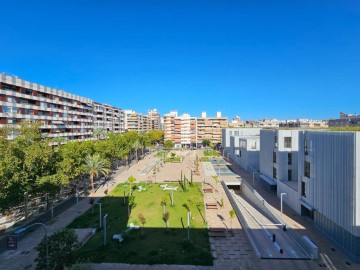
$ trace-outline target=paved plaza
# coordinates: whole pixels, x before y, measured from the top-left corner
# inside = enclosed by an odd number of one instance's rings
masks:
[[[213,191],[204,194],[204,204],[217,205],[211,209],[206,209],[206,218],[208,223],[209,233],[216,236],[209,238],[212,253],[214,257],[214,266],[208,267],[197,266],[159,265],[134,265],[105,263],[88,265],[90,269],[184,269],[288,269],[359,269],[359,265],[354,263],[318,232],[314,228],[309,220],[296,214],[288,207],[284,207],[284,216],[287,222],[294,228],[300,230],[302,234],[308,235],[320,248],[319,260],[262,260],[257,258],[249,241],[237,218],[231,219],[229,213],[232,207],[220,183],[216,183],[215,179],[210,174],[206,175],[204,171],[208,165],[203,166],[200,161],[200,175],[193,175],[193,181],[202,182],[202,187]],[[161,160],[153,155],[148,155],[142,160],[118,172],[111,181],[99,187],[95,194],[90,195],[98,199],[105,196],[105,191],[111,192],[117,184],[126,181],[131,174],[139,181],[163,182],[167,180],[178,180],[182,171],[185,176],[190,179],[190,173],[194,168],[194,161],[197,154],[200,159],[202,151],[176,151],[177,155],[183,157],[183,161],[179,163],[166,163],[160,166]],[[44,234],[40,227],[21,239],[18,244],[18,251],[7,251],[0,254],[0,269],[35,269],[34,260],[37,254],[35,248],[42,238]],[[50,234],[70,224],[73,220],[91,207],[86,198],[57,216],[55,220],[46,224]],[[280,200],[274,195],[264,189],[255,181],[255,187],[261,195],[273,206],[275,211],[279,212]],[[237,166],[231,165],[232,170],[242,177],[242,179],[251,183],[252,175],[240,170]],[[159,164],[155,175],[153,168],[149,169],[152,164]],[[219,206],[223,200],[223,207]],[[144,174],[145,167],[148,172]]]

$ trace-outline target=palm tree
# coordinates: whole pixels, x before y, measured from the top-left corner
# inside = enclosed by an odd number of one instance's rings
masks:
[[[146,219],[145,218],[142,214],[143,213],[139,213],[138,216],[139,219],[142,225],[142,235],[143,237],[144,224],[146,223]]]
[[[102,174],[104,175],[110,172],[110,169],[109,169],[106,161],[101,158],[99,154],[95,154],[93,155],[89,155],[85,157],[85,164],[87,169],[90,176],[91,185],[92,189],[91,191],[93,194],[94,190],[94,180],[93,182],[94,176],[99,176],[97,175]]]
[[[163,196],[161,202],[161,206],[163,206],[163,213],[165,214],[167,202],[167,196]]]
[[[135,152],[136,160],[138,159],[138,148],[139,150],[142,146],[140,142],[139,141],[135,141],[132,146],[132,148],[133,148]]]
[[[163,218],[166,223],[166,227],[168,230],[168,226],[169,224],[168,223],[170,215],[169,212],[165,212],[163,215]]]
[[[130,185],[130,197],[132,194],[132,182],[133,184],[136,180],[136,178],[135,177],[131,175],[131,176],[128,177],[128,182]]]
[[[93,131],[93,137],[96,137],[98,139],[106,137],[107,133],[105,129],[98,127],[99,128],[95,128]]]

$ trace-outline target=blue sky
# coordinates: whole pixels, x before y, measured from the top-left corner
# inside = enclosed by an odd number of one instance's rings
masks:
[[[243,119],[277,118],[282,119],[303,118],[326,119],[338,116],[339,112],[360,113],[360,1],[309,1],[225,1],[150,1],[110,1],[91,0],[83,1],[68,0],[56,1],[12,1],[2,1],[0,40],[0,71],[16,75],[23,79],[58,88],[108,104],[145,113],[152,108],[157,108],[162,114],[174,109],[198,116],[204,111],[213,116],[217,110],[230,118],[238,114]]]

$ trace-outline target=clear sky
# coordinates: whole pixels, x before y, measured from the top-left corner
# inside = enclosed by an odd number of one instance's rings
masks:
[[[148,109],[156,108],[163,114],[175,109],[199,117],[202,110],[213,116],[217,110],[230,118],[238,114],[243,119],[277,118],[282,119],[303,118],[326,119],[338,116],[340,111],[360,114],[360,0],[320,1],[313,0],[261,1],[218,1],[175,0],[169,1],[103,0],[19,1],[1,1],[0,46],[0,71],[15,75],[23,79],[53,87],[126,109],[132,109],[145,114]]]

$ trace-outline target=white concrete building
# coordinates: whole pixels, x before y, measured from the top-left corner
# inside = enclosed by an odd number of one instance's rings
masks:
[[[224,151],[224,155],[226,156],[229,154],[230,156],[230,137],[232,136],[236,137],[243,136],[259,136],[261,128],[223,128],[222,131],[222,146]]]
[[[260,143],[260,136],[230,136],[230,147],[229,156],[231,160],[235,161],[240,167],[249,172],[255,171],[259,171],[259,165]]]

